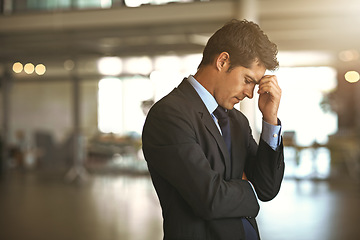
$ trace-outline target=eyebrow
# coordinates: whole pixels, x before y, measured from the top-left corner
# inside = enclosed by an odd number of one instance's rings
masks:
[[[257,80],[252,77],[248,75],[245,76],[248,78],[250,78],[253,83],[258,84],[261,82],[259,81],[255,81]]]

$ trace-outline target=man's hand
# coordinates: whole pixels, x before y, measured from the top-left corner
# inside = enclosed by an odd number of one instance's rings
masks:
[[[277,79],[275,75],[266,75],[260,80],[258,94],[260,95],[258,104],[259,108],[263,115],[263,120],[270,124],[275,125],[277,125],[277,115],[281,97],[281,90],[278,84]]]

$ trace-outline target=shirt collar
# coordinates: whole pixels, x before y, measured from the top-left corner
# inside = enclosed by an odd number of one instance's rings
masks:
[[[190,75],[187,80],[189,81],[189,82],[194,88],[202,100],[210,114],[212,114],[215,109],[217,108],[218,104],[215,99],[192,75]]]

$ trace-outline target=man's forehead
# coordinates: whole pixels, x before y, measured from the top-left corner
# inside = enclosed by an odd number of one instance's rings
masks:
[[[261,61],[255,60],[252,64],[250,68],[249,69],[249,74],[252,80],[257,84],[259,84],[261,79],[264,77],[266,71],[266,67],[260,62]]]

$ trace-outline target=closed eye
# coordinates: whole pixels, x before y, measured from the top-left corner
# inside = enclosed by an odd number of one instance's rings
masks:
[[[254,82],[251,80],[252,79],[247,78],[245,78],[245,84],[250,84]]]
[[[247,75],[245,77],[245,84],[255,84],[256,85],[260,83],[258,82],[253,78]]]

